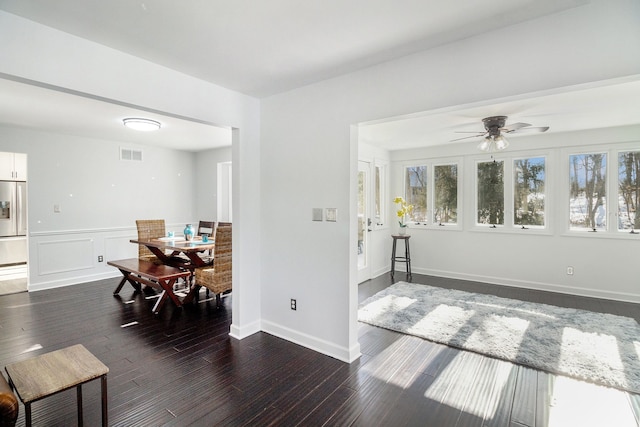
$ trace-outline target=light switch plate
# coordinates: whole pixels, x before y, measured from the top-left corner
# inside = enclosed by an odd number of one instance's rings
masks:
[[[337,208],[326,208],[325,212],[326,214],[326,221],[335,222],[337,221]]]
[[[323,209],[321,208],[312,208],[312,221],[323,221]]]

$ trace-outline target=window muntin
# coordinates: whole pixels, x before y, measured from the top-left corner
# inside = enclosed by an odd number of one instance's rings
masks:
[[[627,231],[640,229],[640,217],[637,213],[640,201],[640,151],[627,151],[618,153],[618,202],[617,204],[618,230]]]
[[[413,212],[408,216],[407,221],[412,222],[423,223],[427,221],[427,166],[421,165],[423,166],[409,166],[405,168],[405,199],[408,204],[413,205]]]
[[[606,199],[606,177],[607,153],[594,153],[592,154],[577,154],[569,156],[570,195],[569,200],[569,226],[571,230],[587,230],[591,231],[606,230],[606,218],[607,214]]]
[[[515,159],[513,162],[513,173],[514,177],[513,190],[514,211],[513,220],[514,226],[529,227],[529,226],[540,227],[545,227],[545,196],[546,166],[544,157],[530,157],[532,158]]]
[[[504,225],[504,161],[493,160],[489,162],[477,162],[477,203],[476,208],[478,224]]]
[[[434,203],[433,223],[442,225],[445,224],[453,225],[457,224],[458,192],[458,169],[457,164],[449,164],[445,165],[438,165],[434,166],[433,178],[434,184]]]

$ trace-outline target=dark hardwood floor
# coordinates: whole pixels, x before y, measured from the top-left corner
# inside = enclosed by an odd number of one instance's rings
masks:
[[[262,332],[240,341],[228,337],[231,318],[231,297],[223,299],[223,307],[217,310],[211,301],[176,309],[168,302],[157,317],[150,312],[154,301],[125,287],[118,298],[111,295],[119,278],[50,290],[0,296],[0,366],[80,342],[108,366],[109,420],[112,426],[216,426],[220,425],[385,426],[619,426],[636,425],[640,410],[639,396],[553,375],[363,324],[358,331],[363,357],[350,365]],[[414,274],[412,282],[618,314],[640,319],[640,305],[424,276]],[[35,426],[67,426],[77,424],[74,389],[33,403],[33,417]],[[83,386],[85,425],[95,426],[100,424],[100,382],[95,381]],[[392,284],[388,274],[359,285],[359,301]],[[24,426],[24,408],[21,404],[18,426]],[[404,274],[395,273],[397,281],[404,279]]]

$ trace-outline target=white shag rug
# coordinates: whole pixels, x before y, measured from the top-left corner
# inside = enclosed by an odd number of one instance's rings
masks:
[[[358,316],[359,321],[437,342],[535,368],[633,392],[640,393],[640,327],[634,319],[620,316],[521,301],[493,296],[402,282],[398,282],[364,301],[359,307]]]

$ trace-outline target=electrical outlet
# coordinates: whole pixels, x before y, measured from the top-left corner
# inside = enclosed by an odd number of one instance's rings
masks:
[[[291,310],[297,310],[297,303],[296,299],[292,299],[290,300]]]
[[[104,261],[103,256],[98,256],[98,262],[102,262]]]
[[[572,266],[568,266],[567,269],[567,275],[573,275],[574,273],[574,268]]]

